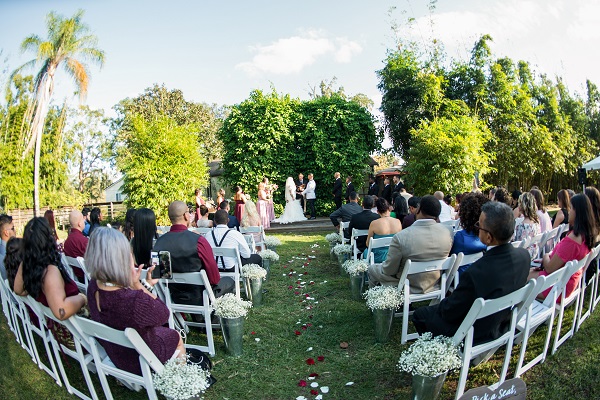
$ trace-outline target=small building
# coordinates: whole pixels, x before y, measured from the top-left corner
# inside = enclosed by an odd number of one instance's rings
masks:
[[[124,175],[105,189],[105,202],[121,202],[127,197],[123,192]]]

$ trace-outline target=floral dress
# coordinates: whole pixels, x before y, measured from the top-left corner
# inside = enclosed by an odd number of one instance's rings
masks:
[[[535,237],[537,235],[541,232],[540,223],[525,223],[522,221],[517,224],[515,228],[514,241],[520,241]],[[538,250],[539,244],[532,244],[528,249],[529,253],[532,260],[538,255]]]

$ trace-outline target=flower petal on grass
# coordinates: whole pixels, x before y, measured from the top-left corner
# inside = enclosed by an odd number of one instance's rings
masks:
[[[317,358],[319,362],[323,362],[324,360],[324,356],[318,356]]]
[[[313,389],[311,389],[310,393],[313,395],[318,395],[319,392],[317,390]]]
[[[261,339],[259,338],[255,338],[255,339],[256,342],[260,342]]]
[[[313,349],[313,347],[309,347],[306,351],[309,352],[307,351],[312,351]],[[312,374],[311,375],[312,377]]]
[[[302,387],[306,387],[307,386],[307,382],[304,380],[300,380],[298,384],[298,386]]]
[[[315,400],[322,400],[323,397],[320,393],[319,395],[315,397]]]
[[[313,365],[315,364],[315,360],[313,358],[309,358],[306,360],[306,364],[309,365]]]
[[[295,335],[299,336],[300,335],[303,333],[297,330],[295,330]]]
[[[296,400],[307,400],[307,398],[303,396],[300,396],[296,397]]]
[[[347,382],[345,386],[352,386],[354,383],[355,382]]]
[[[320,388],[321,392],[323,393],[327,393],[329,392],[329,388],[328,386],[324,386]]]
[[[314,388],[315,388],[319,386],[320,385],[316,382],[313,382],[309,385]]]
[[[317,377],[320,375],[317,373],[312,373],[308,376],[311,377]]]

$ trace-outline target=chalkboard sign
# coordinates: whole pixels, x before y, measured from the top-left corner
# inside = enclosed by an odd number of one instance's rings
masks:
[[[526,383],[522,380],[517,378],[515,379],[511,379],[504,382],[499,386],[493,390],[486,386],[472,389],[464,393],[459,399],[460,400],[522,400],[526,400]]]

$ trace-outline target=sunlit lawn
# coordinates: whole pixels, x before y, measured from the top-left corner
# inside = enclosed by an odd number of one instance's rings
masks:
[[[405,347],[400,345],[400,320],[395,321],[391,341],[384,345],[375,343],[370,312],[364,304],[350,299],[348,278],[340,276],[338,263],[330,260],[328,243],[324,239],[324,234],[277,235],[283,242],[277,250],[282,259],[271,268],[271,279],[263,286],[267,289],[263,306],[252,309],[245,323],[244,356],[237,358],[226,356],[223,341],[218,331],[215,337],[217,351],[213,373],[218,381],[205,395],[205,399],[294,399],[299,395],[313,400],[310,384],[315,382],[330,389],[322,399],[404,399],[410,397],[410,377],[398,371],[395,365],[400,353]],[[576,335],[562,346],[556,355],[549,357],[545,364],[534,367],[524,378],[528,385],[527,399],[600,398],[600,385],[595,382],[599,372],[600,338],[598,316],[593,315]],[[0,326],[0,339],[4,343],[0,348],[0,397],[8,399],[56,399],[71,398],[64,388],[57,387],[48,375],[38,369],[15,341],[4,320]],[[467,387],[494,383],[500,370],[502,358],[501,352],[489,362],[471,370]],[[114,398],[141,399],[146,398],[145,392],[130,392],[111,380]],[[453,398],[458,373],[450,373],[441,396],[445,399]],[[530,341],[530,349],[538,351],[545,331],[542,327]],[[69,359],[71,374],[81,388],[83,383],[77,364]],[[194,331],[187,340],[191,343],[203,342],[205,336]],[[513,373],[519,347],[515,347],[509,375]],[[308,358],[316,360],[314,365],[307,365]],[[301,380],[307,381],[307,387],[298,386]],[[313,381],[308,379],[310,374],[319,374]],[[349,343],[346,349],[340,347],[341,342]],[[98,383],[97,392],[103,393]],[[565,322],[570,323],[570,314]]]

